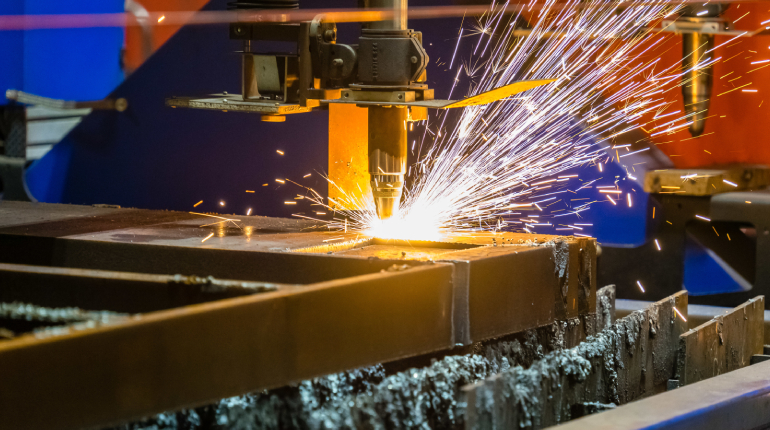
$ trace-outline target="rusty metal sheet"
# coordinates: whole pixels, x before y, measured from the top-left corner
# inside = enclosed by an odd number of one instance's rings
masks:
[[[759,296],[718,317],[684,333],[680,339],[677,375],[681,385],[689,384],[748,366],[752,355],[763,353],[764,327],[764,296]]]
[[[668,380],[674,375],[678,337],[686,330],[686,323],[676,315],[675,308],[686,316],[687,292],[681,292],[653,304],[649,308],[632,313],[577,347],[564,351],[557,351],[534,363],[527,369],[516,367],[463,389],[467,397],[466,429],[540,428],[567,421],[572,418],[572,405],[592,402],[621,404],[664,391]]]
[[[375,258],[400,258],[404,260],[451,262],[455,267],[454,281],[456,342],[467,346],[470,342],[488,339],[586,315],[596,313],[596,286],[595,277],[596,247],[594,239],[513,233],[474,233],[445,235],[440,242],[383,240],[376,239],[313,247],[301,251],[314,253]]]
[[[560,430],[638,430],[645,429],[678,430],[724,429],[739,430],[750,430],[766,428],[770,423],[770,361],[758,364],[628,404],[609,411],[571,421],[553,428]]]
[[[481,340],[548,324],[558,320],[564,320],[595,312],[595,277],[589,275],[581,280],[580,259],[584,258],[595,262],[595,249],[592,241],[553,239],[538,246],[524,245],[505,245],[460,251],[443,256],[441,261],[452,262],[458,266],[457,275],[465,278],[456,280],[455,285],[467,285],[469,328],[469,339]],[[593,298],[593,303],[584,303],[580,294]],[[457,294],[466,294],[463,290]]]
[[[281,286],[275,291],[139,315],[124,323],[97,327],[26,335],[0,343],[0,368],[6,369],[0,389],[0,410],[4,428],[80,428],[136,418],[170,409],[201,404],[221,398],[356,367],[452,347],[452,265],[434,264],[400,271],[378,273],[302,286]]]

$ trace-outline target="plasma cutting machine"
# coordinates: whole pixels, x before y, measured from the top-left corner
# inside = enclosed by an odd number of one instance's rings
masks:
[[[297,0],[241,1],[230,2],[230,7],[239,9],[239,21],[230,25],[230,38],[243,41],[242,95],[219,94],[206,98],[175,97],[167,100],[167,106],[258,113],[265,122],[283,122],[287,114],[301,113],[325,108],[334,103],[354,105],[368,109],[368,168],[370,189],[380,219],[388,219],[398,211],[407,167],[407,122],[426,120],[428,107],[442,109],[485,104],[551,82],[546,80],[516,82],[460,101],[434,99],[434,92],[426,83],[426,69],[429,57],[422,44],[422,33],[407,28],[407,0],[362,0],[361,6],[369,15],[356,45],[337,43],[337,28],[332,16],[319,15],[310,21],[295,23],[259,23],[259,10],[298,8]],[[261,53],[259,45],[273,42],[296,42],[296,52],[292,54]]]

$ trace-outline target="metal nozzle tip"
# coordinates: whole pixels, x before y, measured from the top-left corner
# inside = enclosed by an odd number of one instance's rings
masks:
[[[376,198],[375,203],[379,219],[383,220],[391,218],[397,211],[399,206],[399,199],[385,197],[387,198]]]
[[[381,220],[389,219],[395,215],[399,208],[403,189],[403,175],[399,174],[393,175],[372,175],[371,187],[378,217]]]

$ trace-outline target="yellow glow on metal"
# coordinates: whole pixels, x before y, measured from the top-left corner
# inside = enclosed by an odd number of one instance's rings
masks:
[[[500,87],[494,89],[460,101],[444,106],[444,108],[455,108],[479,105],[488,104],[531,89],[554,82],[555,80],[552,79],[548,80],[542,80],[520,81]]]
[[[354,105],[338,104],[329,104],[329,152],[328,179],[337,186],[329,186],[328,194],[331,202],[335,200],[346,202],[346,208],[350,210],[364,210],[363,203],[371,199],[371,193],[368,170],[368,112],[366,108],[360,108]]]

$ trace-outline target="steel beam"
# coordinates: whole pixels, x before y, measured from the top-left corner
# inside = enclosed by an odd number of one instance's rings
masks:
[[[394,272],[384,272],[303,286],[282,285],[275,291],[139,315],[125,323],[81,330],[73,328],[62,334],[30,334],[0,343],[0,368],[6,369],[0,389],[0,413],[3,417],[3,428],[79,428],[138,418],[171,409],[198,405],[255,390],[273,387],[329,373],[452,347],[452,265],[435,264]]]

